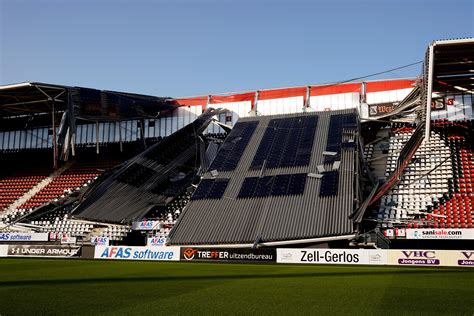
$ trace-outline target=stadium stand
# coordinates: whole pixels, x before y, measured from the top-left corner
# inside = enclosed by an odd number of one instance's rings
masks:
[[[471,174],[473,171],[472,132],[472,121],[462,121],[462,122],[442,120],[432,122],[433,129],[431,133],[430,142],[421,146],[415,155],[414,160],[404,174],[400,183],[391,190],[382,200],[378,219],[392,220],[396,223],[405,223],[407,228],[472,228],[472,201],[473,203]],[[387,169],[394,167],[394,162],[397,158],[397,147],[410,132],[406,127],[401,130],[397,130],[391,140],[394,145],[391,149],[391,155]]]
[[[427,50],[421,78],[362,82],[253,91],[228,95],[201,96],[175,99],[40,83],[25,83],[0,87],[0,230],[5,231],[26,231],[49,232],[51,241],[56,242],[66,236],[77,237],[77,243],[88,244],[94,236],[108,237],[113,244],[143,245],[148,235],[168,238],[168,245],[222,245],[259,246],[321,243],[330,240],[365,246],[391,247],[389,239],[405,238],[387,232],[424,228],[437,229],[473,229],[473,103],[469,64],[474,43],[472,39],[434,41]],[[155,226],[149,230],[132,229],[133,224],[152,220]]]
[[[0,193],[2,197],[19,188],[24,188],[14,197],[17,201],[26,196],[25,202],[15,206],[14,201],[10,197],[7,204],[0,213],[1,222],[8,225],[10,229],[19,228],[25,229],[25,226],[14,225],[18,219],[30,229],[39,231],[50,232],[58,238],[64,234],[84,237],[102,224],[80,222],[71,219],[70,209],[61,208],[51,212],[56,207],[52,203],[58,203],[65,200],[90,186],[102,173],[121,163],[120,159],[125,159],[126,155],[117,154],[112,149],[109,156],[105,152],[98,158],[96,153],[85,148],[79,150],[81,158],[66,164],[60,169],[62,173],[55,173],[51,167],[46,167],[51,164],[45,160],[45,152],[41,150],[29,150],[25,152],[11,152],[3,156],[11,162],[11,168],[17,164],[23,165],[25,153],[28,157],[37,156],[36,160],[28,159],[29,165],[35,168],[9,172],[11,174],[0,180],[2,187]],[[100,231],[114,240],[118,240],[125,235],[127,227],[110,226],[111,230],[103,229]],[[43,188],[32,194],[28,195],[34,184],[38,185],[44,179],[50,180]],[[28,174],[26,182],[21,174]],[[43,211],[37,214],[38,209]],[[107,151],[104,146],[103,151]]]

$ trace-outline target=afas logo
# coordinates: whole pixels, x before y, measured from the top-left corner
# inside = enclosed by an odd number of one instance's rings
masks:
[[[155,246],[164,246],[166,241],[166,239],[164,238],[158,237],[154,237],[150,239],[150,245]]]
[[[6,233],[2,233],[1,235],[0,233],[0,240],[4,240],[6,241],[10,240],[10,234]]]
[[[149,228],[147,229],[153,228],[153,226],[154,222],[152,221],[142,221],[139,226],[141,228]]]
[[[193,260],[195,255],[196,254],[198,250],[191,248],[186,248],[183,253],[185,259],[188,260]]]
[[[115,247],[106,247],[100,257],[103,258],[129,258],[131,255],[131,248]]]
[[[93,237],[91,240],[91,244],[94,245],[108,245],[108,238],[106,237]]]

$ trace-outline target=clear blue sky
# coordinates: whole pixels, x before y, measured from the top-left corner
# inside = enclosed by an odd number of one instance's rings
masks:
[[[0,84],[35,81],[166,96],[181,96],[333,82],[369,74],[422,60],[427,46],[431,41],[437,39],[473,36],[474,5],[472,0],[342,1],[264,1],[197,1],[124,1],[0,0]],[[420,65],[386,74],[386,78],[414,76],[420,73]]]

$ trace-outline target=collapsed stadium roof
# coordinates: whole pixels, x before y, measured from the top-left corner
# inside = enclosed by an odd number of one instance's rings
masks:
[[[89,220],[119,223],[128,223],[140,219],[155,207],[166,204],[169,200],[176,197],[190,186],[200,165],[200,154],[206,150],[200,135],[210,123],[213,116],[219,114],[220,110],[209,108],[193,122],[149,148],[137,156],[126,162],[117,170],[112,172],[86,195],[85,199],[74,211],[76,217]]]
[[[352,234],[353,223],[348,218],[354,207],[356,191],[357,149],[356,132],[358,128],[358,118],[355,109],[329,112],[317,112],[241,119],[227,138],[210,169],[202,181],[170,234],[170,244],[250,244],[264,242],[304,239]]]

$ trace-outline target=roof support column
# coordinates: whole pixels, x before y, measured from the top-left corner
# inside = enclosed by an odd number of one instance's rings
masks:
[[[145,124],[145,120],[143,119],[142,119],[138,122],[140,122],[140,136],[143,142],[144,149],[147,149],[147,146],[145,136],[144,128]]]
[[[307,86],[306,89],[306,93],[304,102],[303,111],[303,112],[307,112],[307,110],[310,106],[311,87],[312,86]]]
[[[258,110],[258,106],[257,106],[259,98],[260,91],[258,89],[255,93],[253,106],[251,110],[254,112],[254,116],[258,116],[257,112]]]
[[[96,121],[96,148],[96,152],[98,155],[100,150],[99,147],[99,123],[100,122]]]
[[[425,137],[425,141],[428,142],[430,138],[430,134],[431,112],[432,93],[433,81],[433,76],[434,54],[434,44],[432,44],[429,48],[429,55],[428,72],[428,76],[426,86],[427,87],[426,92],[427,93],[426,98],[426,112]]]
[[[204,107],[202,112],[204,112],[210,105],[212,101],[212,95],[208,95],[206,102],[205,109]]]
[[[120,151],[122,154],[123,150],[122,134],[121,124],[121,120],[118,121],[119,131],[119,143]]]
[[[71,145],[71,151],[73,158],[75,155],[75,134],[71,134],[74,136],[72,136],[70,141]]]
[[[58,167],[58,157],[57,138],[56,132],[55,115],[55,102],[54,98],[51,98],[51,102],[52,112],[51,110],[52,116],[52,129],[53,137],[52,141],[53,145],[53,167],[55,171]]]

